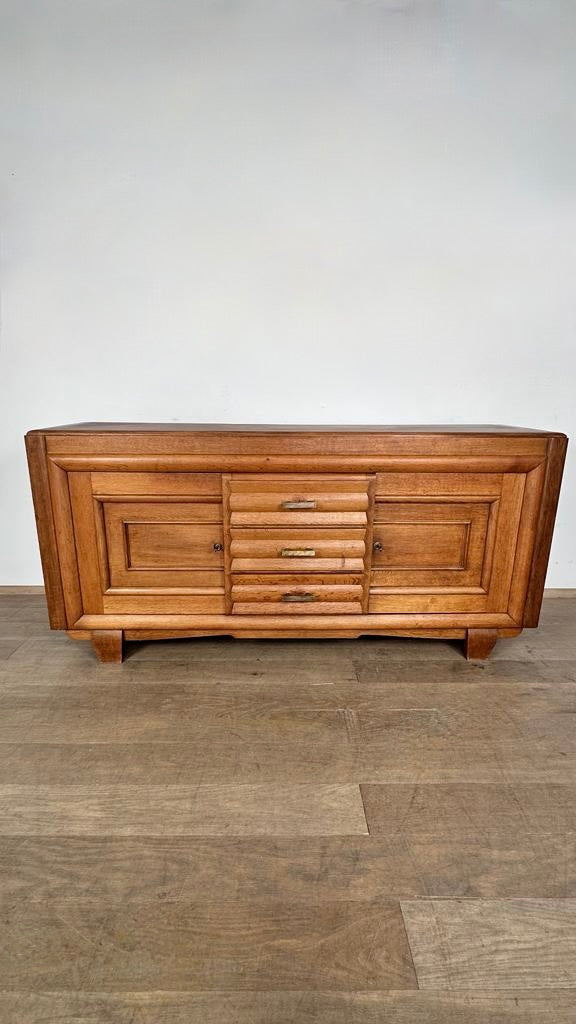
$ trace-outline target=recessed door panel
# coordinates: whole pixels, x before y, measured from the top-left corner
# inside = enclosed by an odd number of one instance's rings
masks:
[[[414,500],[407,502],[377,502],[375,510],[372,565],[374,583],[380,586],[427,587],[480,587],[482,583],[490,521],[496,522],[499,498],[492,501],[431,502]]]
[[[181,613],[224,612],[224,544],[221,501],[210,499],[212,493],[217,497],[221,484],[216,482],[214,473],[205,482],[195,473],[187,481],[184,474],[158,474],[164,484],[164,495],[153,494],[153,474],[135,474],[135,491],[141,490],[146,482],[152,494],[129,493],[134,483],[130,474],[71,472],[69,476],[72,514],[77,547],[85,553],[81,581],[84,610],[88,612],[149,614],[156,607],[166,612]]]
[[[220,508],[217,504],[133,501],[129,502],[104,502],[103,507],[111,587],[166,586],[182,587],[195,584],[198,572],[223,570],[223,529],[220,520]]]
[[[371,582],[369,608],[370,612],[458,612],[507,611],[525,482],[525,474],[462,474],[446,474],[446,484],[442,474],[408,474],[406,481],[406,494],[402,493],[403,487],[402,474],[379,474],[374,517]]]

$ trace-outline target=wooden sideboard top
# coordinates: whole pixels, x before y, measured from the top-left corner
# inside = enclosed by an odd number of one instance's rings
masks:
[[[566,436],[560,432],[514,426],[489,424],[407,425],[329,425],[319,424],[311,425],[289,424],[226,424],[206,423],[100,422],[84,422],[29,430],[27,434],[46,433],[167,433],[182,432],[247,433],[361,433],[369,434],[378,433],[405,434],[474,434],[517,435]]]

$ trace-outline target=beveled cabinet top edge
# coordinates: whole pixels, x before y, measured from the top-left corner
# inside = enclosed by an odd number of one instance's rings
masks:
[[[446,434],[481,435],[485,434],[502,436],[535,435],[550,437],[566,437],[561,432],[513,426],[488,424],[410,425],[344,425],[256,424],[177,423],[117,422],[83,422],[28,430],[27,435],[56,433],[70,434],[183,433],[227,433],[266,434],[271,433],[292,434],[313,433],[414,434],[433,435]]]

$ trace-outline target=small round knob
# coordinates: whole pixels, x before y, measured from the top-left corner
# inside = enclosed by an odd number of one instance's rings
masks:
[[[213,549],[216,553],[223,550],[223,544],[219,542],[215,542],[213,545]]]
[[[373,546],[373,550],[377,552],[381,552],[383,549],[383,544],[379,541],[378,540],[374,542]]]

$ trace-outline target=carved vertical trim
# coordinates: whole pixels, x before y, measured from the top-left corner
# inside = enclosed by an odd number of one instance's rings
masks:
[[[566,435],[555,435],[548,438],[548,444],[545,477],[533,553],[524,614],[524,626],[535,627],[538,623],[543,594],[557,508],[568,441]]]
[[[48,474],[45,435],[37,432],[26,434],[25,440],[37,530],[38,536],[50,625],[52,629],[65,629],[68,625],[59,557],[53,514]]]
[[[230,490],[231,474],[222,474],[222,497],[223,519],[224,555],[224,574],[225,606],[226,614],[231,614],[233,605],[232,598],[231,553],[230,499]]]

